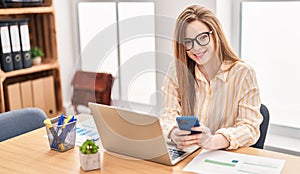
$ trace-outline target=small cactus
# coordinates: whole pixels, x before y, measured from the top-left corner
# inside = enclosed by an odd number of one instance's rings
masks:
[[[86,140],[82,145],[81,147],[80,145],[80,151],[84,154],[95,154],[97,153],[99,148],[95,143],[94,141],[90,140]]]

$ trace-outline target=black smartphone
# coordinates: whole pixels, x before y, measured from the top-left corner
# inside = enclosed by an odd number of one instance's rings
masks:
[[[179,129],[184,130],[192,131],[191,132],[191,134],[198,134],[203,132],[200,131],[195,131],[191,130],[192,127],[196,127],[200,126],[200,124],[197,117],[195,116],[179,116],[181,117],[177,117],[176,119]]]

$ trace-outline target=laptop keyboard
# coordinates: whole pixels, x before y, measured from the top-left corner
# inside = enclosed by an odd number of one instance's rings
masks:
[[[185,154],[186,152],[180,150],[174,149],[169,148],[168,150],[172,160],[173,160]]]

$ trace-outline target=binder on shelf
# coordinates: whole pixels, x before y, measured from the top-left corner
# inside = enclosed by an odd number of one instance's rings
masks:
[[[27,80],[29,81],[20,82],[21,97],[22,105],[23,108],[30,107],[34,107],[33,100],[32,84],[31,80]]]
[[[7,86],[8,95],[9,105],[9,110],[12,110],[21,109],[22,107],[21,95],[20,90],[20,84],[18,83],[13,83],[15,84],[11,84]]]
[[[32,84],[33,98],[33,103],[34,107],[37,107],[43,110],[44,112],[46,108],[45,106],[44,85],[43,78],[39,78],[37,79],[32,80]]]
[[[14,70],[22,69],[23,68],[23,64],[21,54],[21,47],[20,43],[19,30],[18,21],[12,20],[10,21],[9,22],[9,31],[11,43],[11,47],[13,63]]]
[[[46,113],[48,117],[52,117],[56,116],[57,112],[56,105],[55,88],[54,83],[54,77],[50,75],[50,76],[43,77],[36,79],[34,79],[30,82],[32,82],[32,90],[33,106],[41,109]]]
[[[14,69],[13,64],[13,62],[11,54],[10,40],[8,24],[7,22],[1,22],[0,20],[0,38],[1,42],[0,47],[0,52],[1,56],[0,58],[1,68],[4,72],[8,72],[13,70]]]
[[[23,64],[23,68],[28,68],[32,66],[32,62],[30,52],[30,41],[29,32],[28,23],[28,19],[24,19],[19,21],[19,32],[21,43],[21,51]]]
[[[48,116],[48,117],[52,117],[56,116],[57,112],[56,107],[55,95],[54,82],[54,77],[52,76],[48,76],[43,78],[44,87],[44,91],[45,107],[45,111]]]
[[[1,1],[0,2],[0,7],[8,8],[21,7],[27,7],[42,6],[43,4],[43,0],[3,0]]]

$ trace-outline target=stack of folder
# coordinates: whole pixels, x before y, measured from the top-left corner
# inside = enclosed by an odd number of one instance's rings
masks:
[[[4,0],[0,1],[0,7],[8,8],[11,7],[26,7],[37,6],[41,6],[43,4],[43,0]]]
[[[57,115],[55,87],[54,76],[50,75],[44,77],[34,78],[29,80],[17,82],[6,84],[4,84],[4,88],[5,92],[4,94],[5,100],[5,106],[6,110],[15,110],[28,107],[36,107],[42,109],[49,117],[53,117]]]
[[[32,62],[30,54],[30,44],[28,24],[28,19],[11,19],[7,20],[0,20],[0,59],[1,69],[5,72],[7,72],[24,68],[28,68],[32,66]]]

